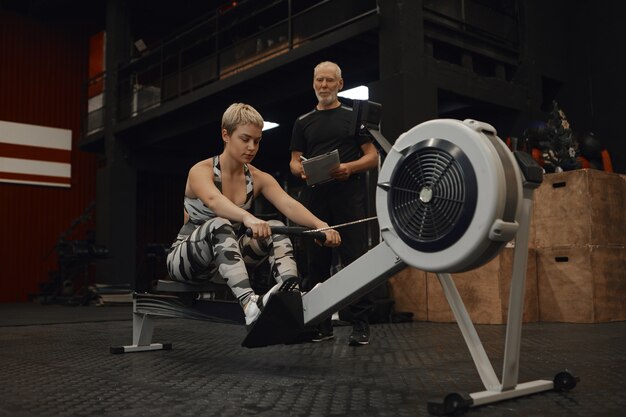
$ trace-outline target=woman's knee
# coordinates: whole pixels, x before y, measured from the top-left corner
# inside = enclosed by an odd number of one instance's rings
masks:
[[[265,241],[268,246],[286,246],[291,247],[291,240],[288,234],[274,234]],[[282,221],[278,220],[269,220],[268,222],[271,227],[285,227],[285,225]]]
[[[218,217],[206,221],[202,226],[198,229],[205,239],[211,237],[217,237],[221,240],[232,237],[232,238],[236,238],[236,233],[231,222],[227,219]]]
[[[205,223],[209,223],[213,229],[224,228],[222,229],[230,230],[234,231],[233,225],[231,221],[225,218],[219,217],[217,217],[206,221],[208,222]]]

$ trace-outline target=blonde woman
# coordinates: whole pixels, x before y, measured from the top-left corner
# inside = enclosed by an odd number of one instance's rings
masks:
[[[277,221],[263,221],[249,212],[255,196],[262,195],[279,211],[294,223],[315,229],[329,226],[297,201],[288,195],[272,176],[254,167],[251,163],[259,150],[262,137],[263,118],[250,104],[234,103],[223,114],[221,132],[224,148],[222,153],[199,162],[190,169],[185,188],[184,201],[185,221],[167,256],[168,271],[172,279],[185,282],[200,282],[213,279],[217,276],[223,278],[244,310],[246,325],[250,326],[257,318],[270,297],[285,281],[297,279],[298,273],[291,242],[287,235],[271,235],[270,226],[283,225]],[[253,292],[245,265],[256,264],[265,259],[269,260],[272,274],[277,283],[262,298]],[[342,240],[336,230],[327,230],[324,245],[330,247],[338,246]],[[242,234],[241,229],[251,228],[252,237]]]

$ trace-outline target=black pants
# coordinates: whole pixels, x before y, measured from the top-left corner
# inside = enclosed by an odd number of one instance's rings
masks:
[[[342,182],[335,181],[314,187],[308,187],[303,190],[300,199],[303,205],[319,218],[331,225],[344,223],[366,218],[366,185],[364,179],[359,176],[353,176],[349,180]],[[326,281],[331,276],[331,267],[333,260],[332,248],[322,247],[307,239],[303,244],[307,252],[307,261],[308,277],[303,286],[305,290],[309,290],[318,283]],[[360,223],[338,229],[342,240],[341,244],[337,249],[341,263],[345,267],[367,252],[367,223]],[[367,294],[360,298],[349,307],[354,320],[368,321],[368,315],[372,309],[374,304],[371,294]]]

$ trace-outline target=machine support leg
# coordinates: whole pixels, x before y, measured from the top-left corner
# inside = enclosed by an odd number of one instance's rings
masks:
[[[485,387],[489,390],[496,390],[500,388],[500,383],[491,364],[465,306],[450,274],[446,273],[438,273],[437,276],[440,282],[447,300],[450,306],[473,359],[481,379]]]
[[[137,312],[137,300],[133,300],[133,344],[131,345],[111,347],[109,352],[116,354],[131,352],[135,352],[157,350],[171,350],[171,343],[162,344],[160,343],[151,343],[154,330],[154,318],[150,314]]]
[[[133,345],[140,346],[145,346],[151,344],[154,328],[154,319],[149,315],[145,313],[141,313],[133,312]]]
[[[528,242],[534,189],[537,184],[525,183],[523,190],[522,210],[519,220],[520,224],[516,236],[505,341],[502,377],[502,384],[498,379],[450,274],[441,272],[437,274],[445,295],[450,305],[486,390],[469,394],[461,393],[450,393],[442,402],[432,401],[428,404],[430,413],[440,415],[449,415],[466,410],[468,408],[554,389],[570,390],[574,387],[579,378],[566,371],[557,374],[553,380],[537,380],[518,384],[519,364],[526,272],[528,257]]]
[[[519,364],[525,289],[525,282],[528,257],[528,247],[533,190],[525,187],[523,190],[524,196],[519,228],[516,235],[514,253],[512,278],[510,288],[508,312],[502,376],[502,390],[514,389],[518,382]]]

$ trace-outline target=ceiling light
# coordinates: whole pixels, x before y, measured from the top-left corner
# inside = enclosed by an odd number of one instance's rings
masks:
[[[357,87],[343,91],[339,92],[337,96],[355,100],[369,100],[369,90],[367,86],[362,85]]]
[[[262,130],[264,131],[272,129],[277,127],[280,125],[277,123],[268,121],[264,121],[263,129]]]

